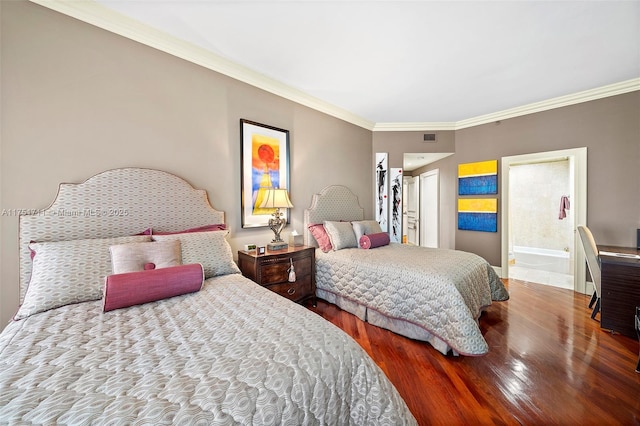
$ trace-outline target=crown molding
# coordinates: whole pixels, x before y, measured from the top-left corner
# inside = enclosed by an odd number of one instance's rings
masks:
[[[225,75],[276,95],[371,131],[414,131],[457,130],[571,105],[640,90],[640,77],[601,87],[493,113],[453,122],[423,122],[375,123],[350,112],[227,59],[205,49],[179,39],[105,7],[92,0],[75,1],[53,0],[29,0],[34,3],[122,36]]]
[[[577,104],[603,98],[622,94],[640,90],[640,78],[636,78],[608,85],[564,96],[554,98],[514,108],[463,120],[456,122],[456,130],[494,122],[507,119]]]
[[[376,123],[372,131],[418,131],[441,130],[457,130],[530,114],[581,103],[640,90],[640,78],[636,78],[564,96],[554,98],[514,108],[475,117],[455,122],[413,123]]]
[[[34,3],[146,45],[217,72],[305,106],[369,130],[373,130],[374,123],[359,116],[285,84],[227,59],[205,49],[179,39],[112,10],[94,1],[29,0]]]

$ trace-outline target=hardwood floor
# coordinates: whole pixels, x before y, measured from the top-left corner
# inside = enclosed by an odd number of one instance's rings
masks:
[[[640,374],[635,372],[638,355],[638,341],[600,329],[599,322],[590,318],[589,297],[568,290],[514,280],[504,280],[510,292],[510,301],[494,302],[480,318],[479,325],[490,347],[489,354],[480,357],[444,356],[426,343],[411,340],[368,324],[320,299],[316,308],[308,307],[347,332],[366,350],[392,381],[421,425],[540,425],[640,425]]]

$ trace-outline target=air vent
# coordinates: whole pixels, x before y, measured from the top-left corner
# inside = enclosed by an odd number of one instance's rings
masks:
[[[426,142],[435,142],[436,140],[436,134],[432,133],[428,134],[424,134],[423,136],[423,140]]]

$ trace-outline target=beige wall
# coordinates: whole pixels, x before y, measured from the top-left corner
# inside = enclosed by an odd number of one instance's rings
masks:
[[[460,130],[453,132],[438,132],[438,140],[443,142],[442,146],[421,143],[423,132],[389,132],[373,133],[374,152],[390,152],[390,161],[399,161],[402,152],[446,152],[453,146],[454,155],[414,171],[413,175],[439,168],[441,201],[440,212],[440,237],[441,247],[470,251],[482,256],[495,266],[501,265],[501,247],[500,210],[498,216],[498,233],[489,233],[457,230],[456,212],[457,192],[457,164],[494,159],[509,156],[583,147],[587,147],[588,167],[587,220],[598,243],[625,246],[636,246],[636,229],[640,227],[640,137],[640,91],[629,93]],[[422,146],[424,151],[416,151]]]
[[[358,193],[368,215],[373,207],[371,132],[299,105],[201,67],[29,2],[0,2],[1,24],[2,104],[0,158],[0,206],[4,210],[44,208],[53,201],[59,182],[80,182],[106,169],[131,166],[161,169],[179,175],[196,187],[206,189],[213,206],[226,212],[226,220],[231,229],[233,251],[247,242],[269,242],[274,234],[267,228],[242,230],[240,206],[240,117],[290,130],[292,222],[282,234],[286,237],[292,228],[302,231],[303,211],[310,203],[312,194],[331,184],[345,184]],[[1,217],[0,330],[18,308],[17,217],[8,213]]]
[[[373,133],[373,138],[372,143],[374,152],[385,152],[389,153],[389,167],[403,167],[403,159],[404,153],[448,153],[455,152],[455,131],[409,131],[405,132],[399,131],[383,131]],[[425,142],[423,136],[427,133],[436,133],[436,142]]]
[[[640,92],[634,92],[547,111],[457,131],[455,164],[492,159],[515,155],[583,147],[587,147],[587,186],[587,221],[598,244],[636,246],[636,230],[640,225],[640,174],[638,170],[640,163]],[[456,230],[455,240],[457,249],[475,252],[483,256],[493,265],[500,265],[500,228],[497,233],[485,233]]]
[[[474,252],[484,257],[494,266],[501,266],[501,247],[500,210],[498,214],[498,233],[489,233],[457,230],[456,214],[457,186],[457,165],[461,163],[497,159],[508,156],[575,148],[587,147],[588,176],[587,205],[587,222],[599,244],[636,246],[636,229],[640,227],[640,173],[640,91],[629,93],[474,127],[455,131],[455,155],[446,158],[415,171],[414,175],[436,168],[440,170],[441,188],[441,239],[444,248],[452,240],[456,249]]]
[[[432,131],[427,130],[423,131],[395,131],[373,132],[373,152],[386,152],[390,155],[388,167],[403,167],[403,161],[404,153],[450,153],[455,152],[455,131]],[[455,235],[454,231],[456,226],[453,201],[448,194],[456,192],[456,181],[455,176],[451,174],[451,167],[446,167],[439,170],[440,188],[440,226],[439,239],[441,248],[455,249]],[[452,162],[452,156],[433,164],[415,170],[406,174],[415,176],[438,167],[434,164],[446,164]],[[424,142],[424,133],[436,133],[436,142]]]

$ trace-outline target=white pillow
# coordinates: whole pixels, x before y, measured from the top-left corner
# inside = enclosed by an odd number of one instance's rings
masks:
[[[381,228],[379,223],[375,220],[364,220],[362,221],[357,221],[351,222],[356,237],[356,241],[360,242],[360,238],[364,235],[368,235],[383,232]]]
[[[324,226],[332,245],[334,251],[346,248],[353,248],[358,247],[358,244],[351,223],[349,222],[325,221]]]
[[[162,241],[179,240],[181,245],[182,263],[187,264],[198,263],[202,264],[206,278],[222,275],[240,273],[240,271],[233,259],[232,249],[226,239],[229,230],[219,231],[201,232],[161,235],[152,235],[153,241]]]
[[[33,242],[28,247],[35,252],[33,260],[31,277],[23,302],[14,318],[22,319],[39,312],[70,304],[93,300],[98,300],[102,298],[105,277],[111,274],[112,269],[110,252],[109,247],[116,244],[151,241],[151,237],[147,235],[97,239],[75,240],[52,242]]]
[[[146,269],[157,269],[182,265],[180,240],[171,240],[172,241],[131,243],[115,245],[110,247],[113,274],[142,271]]]

